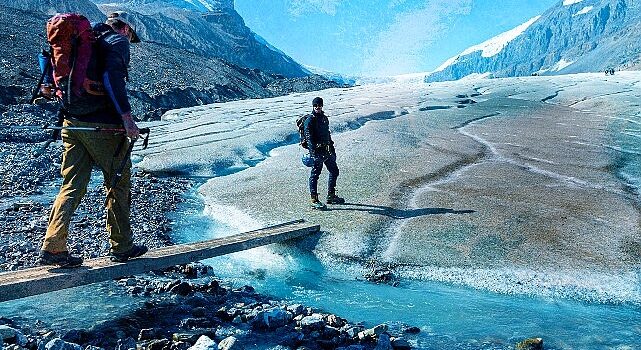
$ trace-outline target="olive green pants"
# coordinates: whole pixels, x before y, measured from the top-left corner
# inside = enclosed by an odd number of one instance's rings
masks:
[[[70,222],[73,214],[86,192],[91,176],[92,168],[97,165],[103,172],[105,189],[107,193],[106,206],[106,226],[109,236],[112,252],[117,253],[125,252],[132,247],[133,241],[130,223],[131,183],[131,159],[127,160],[120,181],[111,189],[112,180],[125,156],[130,142],[125,135],[108,132],[79,131],[63,130],[61,134],[64,146],[64,150],[61,168],[63,182],[52,208],[42,249],[54,253],[67,251],[67,241]],[[114,125],[65,120],[64,126],[115,128]]]

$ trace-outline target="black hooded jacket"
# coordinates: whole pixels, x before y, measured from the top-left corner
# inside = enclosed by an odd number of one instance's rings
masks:
[[[305,138],[306,138],[308,144],[308,148],[312,154],[320,147],[331,145],[333,144],[329,129],[329,121],[327,116],[322,112],[318,114],[314,113],[310,114],[306,119],[304,125]]]

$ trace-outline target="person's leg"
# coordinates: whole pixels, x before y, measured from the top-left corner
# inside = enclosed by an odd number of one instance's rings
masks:
[[[344,199],[336,195],[336,189],[337,179],[339,175],[339,169],[336,162],[336,156],[337,155],[333,154],[325,160],[325,165],[329,171],[328,186],[327,204],[341,204],[346,203]]]
[[[311,169],[309,180],[309,188],[311,200],[311,205],[313,209],[322,209],[326,206],[321,202],[319,201],[317,188],[318,180],[322,171],[323,165],[323,161],[319,159],[315,159],[314,163]]]
[[[326,159],[324,163],[327,168],[329,172],[328,185],[328,193],[334,193],[335,191],[338,175],[339,177],[339,169],[336,162],[336,155],[332,155]]]
[[[126,153],[130,142],[123,134],[103,133],[88,133],[83,140],[96,163],[98,164],[103,173],[104,185],[107,195],[105,204],[106,208],[106,228],[108,232],[111,246],[111,252],[119,254],[129,251],[133,246],[133,235],[131,230],[130,217],[131,193],[131,161]],[[122,171],[122,176],[116,185],[111,188],[113,180],[121,164],[126,157],[125,165]],[[109,125],[93,124],[106,127]]]
[[[59,193],[54,202],[49,218],[48,227],[41,250],[51,253],[61,253],[67,251],[67,241],[69,225],[73,214],[86,192],[86,188],[90,180],[93,162],[85,147],[78,138],[78,133],[63,131],[62,136],[64,147],[63,158],[61,168],[61,173],[63,180]]]
[[[318,180],[322,172],[323,166],[323,162],[318,160],[315,160],[313,165],[311,169],[309,180],[309,190],[311,195],[313,196],[318,194],[317,188]]]

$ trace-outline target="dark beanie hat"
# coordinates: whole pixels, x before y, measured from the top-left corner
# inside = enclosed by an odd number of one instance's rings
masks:
[[[323,99],[320,97],[315,97],[312,102],[313,107],[314,105],[318,105],[323,106]]]

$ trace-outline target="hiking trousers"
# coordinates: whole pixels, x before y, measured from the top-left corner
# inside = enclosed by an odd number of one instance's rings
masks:
[[[53,253],[68,251],[67,242],[71,217],[86,193],[92,170],[95,165],[102,170],[105,190],[108,194],[106,201],[106,228],[108,232],[112,253],[122,253],[128,251],[133,245],[133,240],[130,223],[131,185],[131,160],[127,159],[120,181],[110,190],[112,180],[126,155],[130,140],[123,134],[103,132],[62,130],[62,137],[64,148],[61,170],[63,181],[58,195],[55,200],[50,214],[47,231],[41,249]],[[65,120],[63,126],[114,128],[118,125]]]
[[[311,169],[309,180],[309,189],[311,195],[317,195],[318,193],[317,188],[318,180],[321,174],[324,164],[329,172],[328,183],[328,193],[334,193],[335,191],[338,175],[339,177],[339,169],[336,162],[336,155],[333,153],[329,154],[325,153],[318,156],[314,158],[314,163]]]

